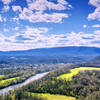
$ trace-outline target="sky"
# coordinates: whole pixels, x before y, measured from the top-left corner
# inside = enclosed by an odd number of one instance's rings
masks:
[[[24,50],[40,48],[63,47],[66,46],[80,46],[99,47],[100,49],[100,0],[0,0],[0,51],[7,51]]]

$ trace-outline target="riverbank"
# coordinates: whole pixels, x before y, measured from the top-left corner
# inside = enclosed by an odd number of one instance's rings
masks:
[[[3,95],[9,93],[9,91],[19,88],[21,88],[21,87],[26,85],[32,82],[42,78],[43,77],[49,73],[47,72],[43,73],[37,74],[34,76],[32,76],[23,82],[15,85],[9,86],[5,88],[0,90],[0,95]]]

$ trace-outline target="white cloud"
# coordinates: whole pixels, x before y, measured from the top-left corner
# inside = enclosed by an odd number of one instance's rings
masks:
[[[40,22],[51,22],[58,23],[62,22],[62,18],[67,18],[68,16],[68,14],[62,13],[55,13],[49,14],[45,13],[43,14],[39,13],[35,13],[35,14],[30,10],[26,8],[25,7],[23,11],[19,16],[19,18],[23,20],[30,20],[28,21],[33,23]]]
[[[14,18],[10,19],[18,24],[20,24],[19,17],[12,17]]]
[[[86,34],[82,32],[74,33],[76,32],[66,33],[55,34],[51,33],[53,34],[48,34],[48,28],[44,27],[38,27],[40,28],[32,27],[27,26],[27,27],[18,33],[15,34],[15,35],[7,37],[1,34],[0,35],[0,50],[6,51],[7,50],[24,50],[28,49],[43,48],[55,47],[72,46],[93,46],[100,47],[100,43],[97,42],[100,41],[100,30],[97,30],[90,34]],[[14,30],[18,30],[19,28],[20,27],[15,27]],[[6,29],[5,30],[6,32]]]
[[[100,24],[96,24],[91,26],[94,28],[100,28]]]
[[[18,31],[19,29],[19,27],[16,27],[11,30]]]
[[[3,17],[3,21],[6,22],[7,20],[7,18]]]
[[[33,39],[33,38],[41,36],[41,32],[43,35],[43,33],[47,33],[48,32],[48,28],[36,28],[27,26],[26,29],[27,30],[22,31],[25,33],[21,35],[25,38],[28,38]]]
[[[87,25],[83,25],[83,28],[87,28]]]
[[[30,10],[36,10],[42,12],[45,10],[50,9],[61,10],[65,10],[66,9],[71,8],[71,4],[70,6],[66,0],[58,0],[58,3],[56,4],[47,0],[27,0],[28,6]]]
[[[0,42],[4,41],[5,37],[3,34],[0,34]]]
[[[100,7],[100,0],[89,0],[89,4],[90,4],[96,7]]]
[[[96,8],[94,12],[88,15],[88,19],[91,20],[96,20],[100,21],[100,7],[99,7],[97,8]]]
[[[13,21],[15,21],[19,22],[19,18],[17,17],[12,18]]]
[[[13,11],[20,11],[19,18],[19,19],[23,20],[27,20],[32,23],[41,22],[46,22],[57,23],[61,23],[63,18],[68,18],[69,16],[69,14],[60,12],[57,11],[63,10],[70,9],[73,7],[65,0],[58,0],[58,3],[56,4],[47,0],[27,0],[28,8],[23,8],[23,11],[20,6],[19,8],[18,6],[16,7],[14,6],[12,7]],[[50,10],[53,10],[52,13],[49,13]]]
[[[10,30],[6,28],[3,29],[4,32],[8,32]]]
[[[0,0],[1,1],[6,5],[7,5],[13,1],[14,0]]]
[[[96,30],[95,32],[94,30],[94,33],[100,35],[100,30]]]
[[[5,5],[2,10],[5,12],[9,11],[10,7],[7,5]]]
[[[1,14],[0,17],[0,22],[4,21],[3,20]]]
[[[23,9],[19,6],[12,6],[12,9],[15,13],[17,11],[21,12],[22,10]]]
[[[94,12],[89,14],[88,17],[89,20],[96,20],[100,21],[100,0],[90,0],[89,3],[90,4],[96,7],[95,11]]]
[[[55,47],[70,46],[93,46],[100,47],[100,43],[99,45],[96,41],[99,41],[100,39],[100,30],[95,31],[94,34],[86,34],[82,32],[76,33],[75,32],[63,34],[64,33],[60,34],[47,34],[48,30],[48,29],[44,27],[40,28],[31,27],[27,26],[25,30],[21,32],[9,37],[5,37],[4,35],[0,35],[0,50],[24,50],[28,49],[43,48]]]
[[[44,27],[37,27],[39,28],[31,27],[27,26],[23,31],[19,30],[20,27],[16,27],[11,30],[13,31],[17,31],[20,33],[17,33],[12,36],[7,37],[1,34],[0,35],[0,50],[22,50],[40,48],[54,47],[69,46],[93,46],[100,47],[100,44],[95,41],[100,41],[100,30],[97,30],[90,34],[86,34],[82,32],[74,33],[76,32],[66,33],[62,33],[56,34],[54,33],[48,34],[48,28]],[[63,12],[62,14],[61,10],[65,10],[70,9],[73,7],[65,0],[58,0],[58,3],[56,4],[52,2],[45,0],[27,0],[28,6],[28,8],[21,8],[21,6],[16,5],[18,6],[13,5],[12,8],[13,11],[19,13],[16,13],[17,16],[11,19],[14,21],[18,23],[19,23],[20,20],[28,20],[28,21],[33,23],[40,22],[46,22],[61,23],[63,19],[69,17],[69,14]],[[89,14],[88,18],[91,19],[95,19],[99,20],[100,18],[100,11],[99,0],[90,0],[89,4],[90,4],[96,7],[95,11],[91,14]],[[2,0],[4,3],[4,10],[7,11],[10,9],[8,4],[14,0]],[[0,15],[0,22],[6,21],[7,19]],[[93,25],[92,27],[100,27],[100,26],[98,23],[97,25]],[[4,27],[4,32],[8,32],[9,30],[5,28]],[[87,28],[87,25],[83,25],[83,28]]]
[[[2,9],[3,12],[5,12],[9,11],[10,7],[9,5],[12,1],[13,3],[13,0],[0,0],[2,3],[3,1],[4,6],[3,4],[4,7]]]
[[[6,18],[0,15],[0,22],[6,22],[8,20]]]

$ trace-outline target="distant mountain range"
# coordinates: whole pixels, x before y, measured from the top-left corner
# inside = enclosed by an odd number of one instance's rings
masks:
[[[98,56],[100,56],[100,48],[92,47],[77,47],[73,46],[75,47],[64,47],[48,48],[35,49],[20,51],[0,51],[0,64],[5,64],[7,65],[8,63],[12,63],[17,65],[22,64],[22,65],[25,64],[43,63],[79,63],[86,62]]]
[[[72,47],[61,47],[49,48],[45,48],[35,49],[20,51],[0,51],[0,56],[52,56],[50,57],[54,56],[52,57],[59,56],[73,56],[71,57],[76,56],[99,56],[100,54],[100,48],[92,47],[82,47],[74,46]]]

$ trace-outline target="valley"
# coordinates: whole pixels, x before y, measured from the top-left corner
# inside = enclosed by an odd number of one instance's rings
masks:
[[[35,97],[40,98],[44,100],[78,100],[76,99],[81,100],[86,100],[81,98],[84,98],[84,96],[89,96],[87,95],[93,93],[90,91],[91,92],[87,92],[83,89],[86,89],[87,86],[89,90],[90,89],[94,89],[92,90],[93,91],[99,91],[100,86],[96,84],[98,83],[95,83],[95,80],[97,80],[96,82],[99,82],[99,76],[100,68],[92,67],[80,67],[72,69],[71,69],[67,68],[63,68],[56,71],[52,71],[47,74],[47,75],[42,78],[42,77],[39,79],[32,82],[32,81],[24,86],[25,87],[21,87],[17,89],[15,87],[15,91],[12,91],[11,94],[8,94],[9,99],[8,100],[13,97],[14,98],[18,97],[19,96],[18,94],[19,92],[23,94],[20,95],[24,96],[27,95],[27,99],[29,97],[33,98]],[[68,79],[69,78],[69,74],[73,74],[68,72],[74,72],[73,70],[77,71],[72,75],[70,75],[70,78],[72,79]],[[90,87],[93,86],[94,87],[98,87],[98,89],[96,90],[94,90],[95,89]],[[95,85],[92,85],[91,83],[91,81],[94,81]],[[81,86],[83,86],[79,89],[81,90],[77,89]],[[0,97],[4,98],[7,96],[2,97],[2,96]],[[64,77],[66,78],[61,78],[59,77]],[[89,79],[90,77],[91,79],[91,80]],[[67,76],[67,80],[66,79]],[[23,98],[22,96],[21,98]],[[65,74],[66,73],[68,74]],[[92,86],[90,86],[89,85],[90,85]],[[23,91],[25,92],[22,92]]]
[[[43,57],[43,62],[38,61],[39,63],[34,62],[34,56],[14,56],[16,57],[8,56],[9,57],[6,56],[4,60],[4,57],[0,57],[0,59],[3,59],[0,62],[1,67],[0,68],[0,98],[2,98],[2,100],[86,100],[92,100],[86,98],[94,98],[94,100],[98,100],[95,98],[100,98],[96,96],[99,94],[100,86],[99,87],[100,81],[99,82],[100,77],[100,71],[99,56],[91,60],[89,60],[86,62],[82,59],[81,58],[82,62],[77,62],[78,57],[58,57],[54,62],[55,57]],[[72,58],[74,58],[74,61],[72,61]],[[36,57],[41,60],[41,56],[40,58]],[[63,60],[58,60],[59,58]],[[45,59],[49,59],[48,61]],[[91,94],[95,94],[94,96]]]
[[[0,100],[100,100],[100,0],[0,0]]]

